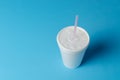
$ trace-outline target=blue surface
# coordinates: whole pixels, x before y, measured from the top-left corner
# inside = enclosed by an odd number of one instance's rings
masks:
[[[0,0],[0,80],[120,80],[120,0],[65,0],[10,0]],[[90,44],[87,51],[82,64],[79,68],[71,70],[64,67],[62,62],[61,57],[56,41],[56,36],[59,30],[60,30],[66,26],[73,25],[74,23],[74,19],[76,14],[80,15],[79,16],[79,26],[81,26],[88,31],[91,39]]]

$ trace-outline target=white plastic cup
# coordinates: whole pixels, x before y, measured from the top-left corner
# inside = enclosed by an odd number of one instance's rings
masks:
[[[87,32],[87,30],[86,32],[83,28],[79,27],[75,28],[79,31],[82,31],[80,32],[84,34],[84,35],[83,37],[81,33],[79,36],[80,36],[82,37],[80,38],[85,37],[86,39],[85,38],[86,42],[84,41],[85,44],[83,45],[79,45],[83,47],[82,48],[76,49],[70,49],[65,47],[64,44],[61,43],[60,38],[62,38],[62,36],[64,36],[66,34],[65,31],[66,30],[70,28],[73,28],[74,30],[74,26],[70,26],[63,28],[57,35],[57,41],[61,54],[63,62],[64,65],[68,68],[73,69],[78,67],[81,63],[86,50],[89,44],[89,36]]]

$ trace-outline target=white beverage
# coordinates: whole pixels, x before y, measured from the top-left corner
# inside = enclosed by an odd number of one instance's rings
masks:
[[[73,26],[69,26],[67,27],[62,29],[57,35],[57,42],[61,52],[63,62],[66,67],[70,68],[74,68],[78,67],[81,63],[85,52],[88,46],[89,42],[89,36],[87,32],[82,28],[80,27],[76,27],[76,31],[75,32],[75,27]]]

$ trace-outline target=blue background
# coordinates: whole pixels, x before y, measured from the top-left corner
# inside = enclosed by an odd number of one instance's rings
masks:
[[[120,80],[120,0],[0,0],[0,80]],[[75,69],[68,69],[64,66],[62,62],[60,53],[56,41],[56,36],[59,31],[63,28],[67,26],[74,25],[74,19],[76,14],[80,15],[79,16],[79,26],[81,26],[88,31],[91,39],[90,44],[83,60],[82,64],[79,68]]]

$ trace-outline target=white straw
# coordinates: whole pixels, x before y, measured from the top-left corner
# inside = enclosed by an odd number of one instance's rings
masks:
[[[78,15],[76,15],[75,19],[74,30],[75,34],[76,33],[76,29],[78,24]]]

